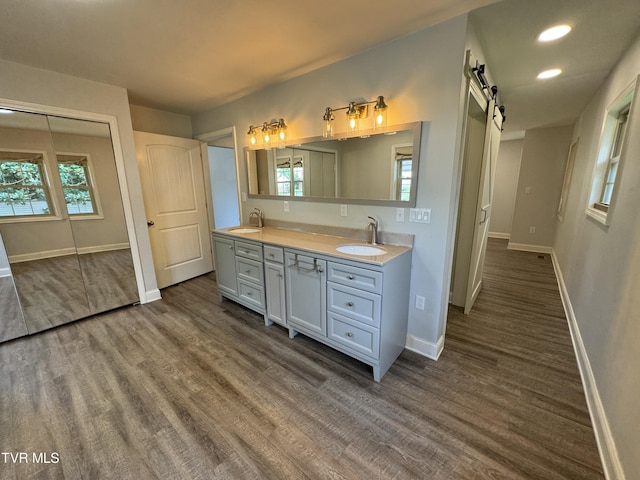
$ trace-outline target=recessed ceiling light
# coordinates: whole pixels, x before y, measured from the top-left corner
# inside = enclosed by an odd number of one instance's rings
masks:
[[[564,24],[565,25],[558,25],[545,30],[538,37],[538,41],[543,42],[547,42],[555,40],[565,36],[571,31],[572,27],[568,25]]]
[[[537,76],[538,79],[547,79],[555,77],[561,74],[563,70],[556,68],[547,70],[544,71],[539,73]]]
[[[9,114],[13,113],[13,111],[8,109],[2,108],[0,108],[0,114]]]

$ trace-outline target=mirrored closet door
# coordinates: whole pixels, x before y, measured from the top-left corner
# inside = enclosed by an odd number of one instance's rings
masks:
[[[11,274],[28,333],[33,333],[121,306],[135,303],[139,298],[125,221],[109,126],[104,123],[14,111],[0,115],[0,229]],[[0,341],[9,340],[0,336]]]

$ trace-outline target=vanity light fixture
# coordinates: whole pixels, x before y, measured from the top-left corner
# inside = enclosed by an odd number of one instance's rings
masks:
[[[269,145],[275,141],[278,142],[284,142],[286,138],[286,132],[287,126],[281,117],[278,121],[264,122],[261,127],[250,125],[247,134],[249,137],[249,141],[252,146],[258,144],[258,130],[261,135],[262,144]]]
[[[384,96],[378,96],[376,100],[372,101],[358,103],[353,101],[346,106],[337,108],[326,107],[323,117],[323,137],[332,137],[335,132],[333,122],[335,120],[334,111],[346,110],[347,120],[347,128],[349,132],[354,133],[358,131],[361,127],[362,120],[368,118],[369,105],[375,104],[374,111],[373,128],[382,128],[387,126],[388,116],[388,107],[384,100]]]

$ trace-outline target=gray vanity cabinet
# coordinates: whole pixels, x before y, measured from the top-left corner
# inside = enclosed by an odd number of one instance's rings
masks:
[[[237,276],[235,256],[235,244],[234,240],[213,234],[213,241],[214,255],[216,267],[216,278],[217,286],[220,296],[229,296],[236,298],[238,294]]]
[[[285,285],[284,254],[283,248],[265,245],[264,248],[264,254],[265,260],[264,264],[265,276],[266,302],[266,308],[267,312],[265,321],[266,325],[270,325],[275,322],[287,328],[286,314]]]
[[[264,315],[266,311],[265,306],[264,271],[263,263],[262,244],[257,242],[235,240],[226,236],[223,236],[213,233],[214,254],[216,267],[216,279],[221,299],[228,298]]]
[[[327,329],[326,314],[326,261],[294,250],[285,250],[286,281],[287,320],[291,339],[299,331],[314,337],[321,336],[326,336]]]

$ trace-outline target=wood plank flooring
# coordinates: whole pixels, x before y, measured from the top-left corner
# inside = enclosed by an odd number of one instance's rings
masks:
[[[27,452],[30,463],[14,464],[0,457],[0,479],[326,479],[601,479],[603,475],[550,260],[533,254],[507,251],[504,242],[490,242],[484,287],[471,316],[464,316],[457,308],[450,311],[445,349],[437,363],[406,350],[379,384],[372,381],[370,368],[305,337],[288,338],[285,328],[265,327],[261,317],[230,302],[219,303],[212,274],[163,290],[163,300],[138,307],[129,307],[0,345],[0,452]],[[58,453],[59,463],[32,463],[32,453]]]

